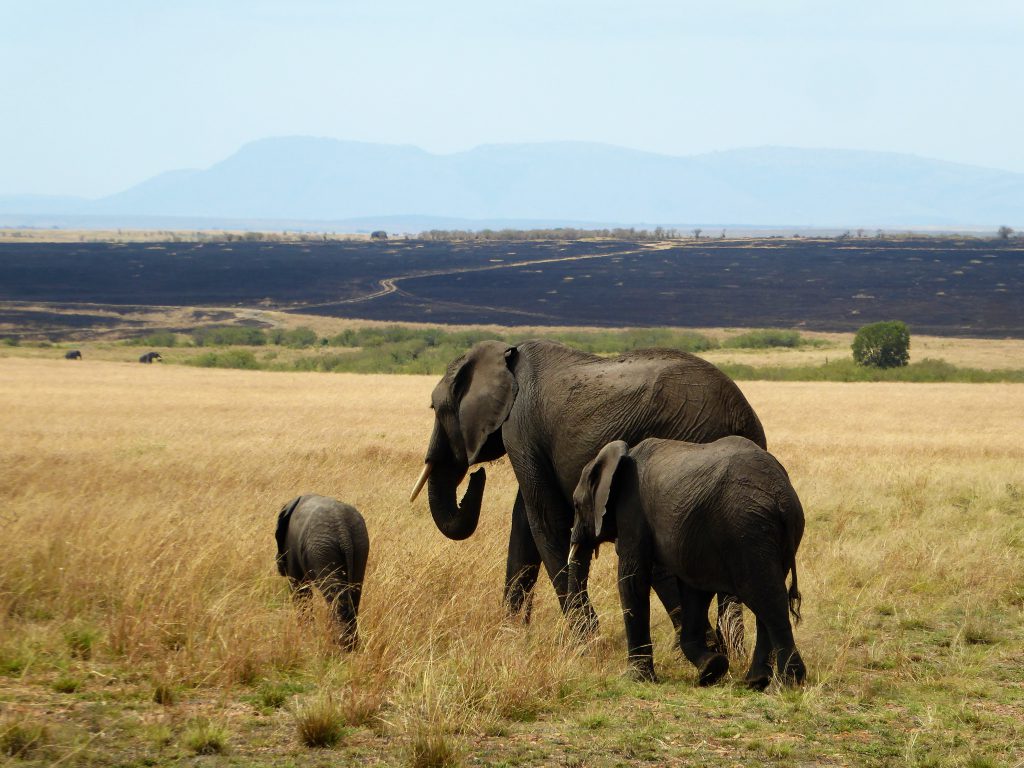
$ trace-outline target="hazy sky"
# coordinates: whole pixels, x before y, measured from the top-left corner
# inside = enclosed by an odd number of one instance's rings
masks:
[[[1024,98],[1024,3],[1014,0],[733,0],[729,1],[487,0],[363,0],[0,0],[0,193],[46,193],[97,196],[115,192],[165,169],[209,166],[255,138],[296,134],[417,145],[434,152],[453,152],[485,143],[586,139],[677,155],[762,145],[892,150],[1024,172]]]

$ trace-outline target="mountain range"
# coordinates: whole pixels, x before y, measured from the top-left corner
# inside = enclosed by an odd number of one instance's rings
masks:
[[[98,199],[36,196],[0,196],[0,225],[99,222],[128,226],[138,222],[189,222],[188,226],[240,226],[260,222],[296,228],[320,226],[408,229],[532,226],[800,227],[929,228],[986,227],[1024,224],[1024,174],[965,165],[904,154],[846,150],[762,147],[688,156],[671,156],[600,144],[573,142],[486,145],[454,154],[433,154],[413,146],[377,144],[305,137],[281,137],[254,141],[208,169],[167,171],[117,194]]]

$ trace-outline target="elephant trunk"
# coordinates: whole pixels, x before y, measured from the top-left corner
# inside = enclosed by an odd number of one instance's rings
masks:
[[[456,500],[456,487],[464,474],[442,466],[432,466],[428,482],[428,495],[430,511],[437,528],[448,538],[454,540],[464,540],[473,534],[478,524],[486,480],[486,472],[482,467],[471,475],[466,492],[460,505]]]

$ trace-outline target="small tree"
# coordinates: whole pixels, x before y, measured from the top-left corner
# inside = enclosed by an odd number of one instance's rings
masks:
[[[692,230],[692,231],[694,238],[695,239],[699,240],[701,235],[703,231],[701,228],[696,228]]]
[[[1010,227],[1004,225],[999,227],[997,232],[1000,239],[1007,240],[1015,231]]]
[[[909,354],[910,336],[906,325],[901,321],[886,321],[867,325],[859,328],[852,345],[853,359],[860,365],[882,368],[902,367],[909,363]]]

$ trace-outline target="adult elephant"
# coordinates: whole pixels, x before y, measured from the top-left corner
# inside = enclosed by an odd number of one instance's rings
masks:
[[[651,436],[706,443],[728,435],[741,435],[766,448],[764,432],[759,419],[734,382],[708,362],[687,353],[664,349],[639,350],[614,359],[600,358],[551,341],[535,340],[513,346],[497,341],[483,341],[452,362],[431,395],[435,422],[425,459],[425,466],[412,497],[428,482],[429,505],[435,524],[446,537],[457,540],[468,538],[477,526],[486,479],[483,467],[472,474],[462,504],[456,502],[456,488],[472,465],[494,460],[507,453],[520,486],[513,512],[504,595],[511,612],[529,611],[530,595],[542,562],[554,586],[564,613],[576,605],[582,610],[579,618],[586,626],[597,627],[584,580],[578,594],[569,597],[566,566],[573,515],[572,497],[582,469],[606,443],[620,439],[632,444]],[[675,624],[679,626],[679,594],[675,578],[665,571],[655,575],[654,588]],[[719,596],[719,625],[726,602]]]
[[[80,350],[72,350],[65,353],[64,358],[70,360],[82,360],[82,354]]]
[[[151,351],[143,354],[139,358],[139,363],[151,364],[155,361],[162,361],[162,357],[159,353],[155,351]]]

